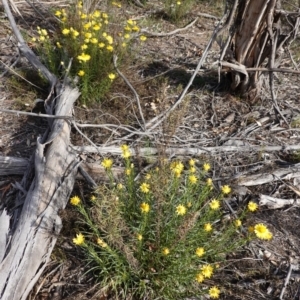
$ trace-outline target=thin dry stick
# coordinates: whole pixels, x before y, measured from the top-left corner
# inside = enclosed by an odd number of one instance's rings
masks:
[[[126,83],[132,91],[134,93],[134,97],[135,96],[139,111],[143,124],[143,126],[141,126],[144,131],[146,130],[146,123],[143,114],[142,109],[140,104],[140,100],[138,95],[136,91],[129,81],[127,79],[120,71],[117,67],[117,61],[118,57],[115,55],[114,54],[113,59],[114,66],[117,72],[122,78]]]
[[[284,285],[280,294],[280,295],[279,299],[282,300],[283,300],[283,297],[288,284],[291,276],[292,270],[293,272],[294,265],[292,264],[290,264],[288,273],[285,280]]]
[[[182,28],[179,28],[167,33],[158,33],[150,32],[144,29],[141,29],[141,33],[144,33],[148,35],[146,36],[150,36],[161,37],[170,36],[182,31],[183,31],[193,26],[198,20],[198,18],[197,18],[194,20],[186,26]]]

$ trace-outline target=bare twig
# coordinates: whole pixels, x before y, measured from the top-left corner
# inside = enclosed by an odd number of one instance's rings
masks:
[[[286,289],[288,284],[293,270],[296,266],[295,266],[291,263],[289,267],[288,273],[285,280],[282,290],[280,294],[280,295],[279,299],[282,300]]]
[[[179,32],[183,31],[193,26],[198,20],[198,18],[197,18],[194,20],[186,26],[182,28],[179,28],[167,33],[157,33],[148,31],[145,29],[141,29],[141,33],[144,34],[145,34],[150,37],[150,36],[157,37],[161,37],[170,36],[178,33]]]
[[[138,107],[141,119],[142,119],[143,125],[144,126],[141,126],[144,132],[146,129],[146,123],[143,114],[142,109],[140,104],[140,100],[138,95],[136,91],[129,81],[127,79],[120,71],[117,67],[117,61],[118,57],[115,55],[114,54],[113,59],[114,66],[117,72],[122,78],[126,83],[132,91],[133,92],[136,99],[136,100]]]

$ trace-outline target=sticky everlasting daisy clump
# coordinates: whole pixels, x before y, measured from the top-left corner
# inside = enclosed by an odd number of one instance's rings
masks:
[[[242,212],[238,212],[231,218],[223,218],[228,212],[223,202],[230,197],[231,187],[225,184],[218,190],[214,189],[213,181],[210,177],[210,164],[192,159],[187,162],[177,160],[171,161],[164,160],[158,165],[144,173],[137,172],[133,158],[135,150],[124,144],[119,148],[124,164],[124,175],[118,180],[112,176],[114,164],[112,159],[106,158],[100,163],[110,179],[109,184],[99,186],[88,199],[91,201],[83,201],[77,196],[71,197],[70,202],[80,213],[85,224],[84,229],[78,228],[74,234],[73,243],[85,251],[94,275],[99,276],[100,286],[104,289],[108,287],[118,295],[122,293],[125,299],[127,294],[137,299],[181,299],[204,295],[212,299],[217,299],[221,296],[222,288],[214,283],[215,277],[227,254],[235,250],[254,238],[269,240],[273,235],[263,223],[255,224],[249,233],[243,228],[246,212],[256,210],[252,203],[246,206]],[[85,208],[84,203],[89,203],[91,207]]]
[[[34,37],[32,41],[51,71],[59,75],[66,72],[74,77],[78,76],[81,93],[81,101],[86,104],[87,102],[100,101],[105,94],[117,78],[117,73],[114,69],[113,60],[113,55],[117,54],[119,63],[129,50],[128,48],[133,40],[137,40],[140,43],[147,41],[147,37],[139,34],[140,28],[135,20],[129,19],[126,20],[121,14],[119,5],[113,5],[112,10],[110,15],[105,11],[89,8],[80,1],[68,9],[65,8],[54,11],[54,15],[58,21],[59,30],[49,40],[49,34],[46,29],[37,28],[38,37]],[[114,19],[121,17],[118,22]],[[68,66],[71,61],[70,70]]]

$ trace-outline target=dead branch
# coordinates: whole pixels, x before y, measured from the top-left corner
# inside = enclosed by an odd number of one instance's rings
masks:
[[[259,197],[259,205],[262,206],[266,206],[270,209],[276,209],[284,207],[288,205],[300,206],[300,199],[285,199],[277,198],[266,195],[261,194]]]

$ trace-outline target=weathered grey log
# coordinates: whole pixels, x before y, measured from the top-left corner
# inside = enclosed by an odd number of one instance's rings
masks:
[[[78,154],[69,146],[70,134],[70,124],[68,120],[60,119],[49,120],[49,128],[42,138],[37,138],[37,147],[34,156],[30,161],[34,163],[34,168],[29,164],[20,186],[20,191],[15,200],[16,206],[15,210],[3,208],[0,214],[0,223],[1,229],[0,240],[1,246],[0,259],[0,300],[25,300],[45,268],[62,226],[58,212],[65,208],[72,190],[79,163]],[[46,69],[27,45],[19,31],[9,7],[7,0],[2,0],[4,9],[18,42],[18,46],[21,52],[36,69],[48,80],[51,87],[51,92],[45,103],[45,109],[48,114],[59,116],[71,116],[74,103],[80,95],[78,89],[61,85],[53,74]],[[7,210],[10,217],[10,222],[8,222]]]
[[[34,179],[29,189],[15,230],[7,241],[7,249],[4,258],[0,264],[0,298],[3,300],[13,300],[26,299],[29,293],[43,271],[49,259],[53,248],[57,240],[57,236],[61,229],[61,220],[58,214],[59,210],[64,209],[72,191],[79,161],[75,153],[69,146],[70,124],[64,120],[54,120],[50,133],[46,141],[42,143],[41,138],[37,139],[37,147],[35,155],[35,174]],[[66,87],[61,95],[57,100],[55,113],[58,115],[71,115],[74,102],[79,96],[78,90]],[[2,219],[3,213],[0,217]]]
[[[11,157],[6,157],[0,156],[0,176],[13,175],[22,175],[25,173],[26,169],[28,166],[28,160],[23,158]]]

